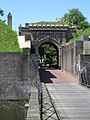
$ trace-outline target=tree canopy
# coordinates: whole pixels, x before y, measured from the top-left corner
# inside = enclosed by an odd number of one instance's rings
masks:
[[[4,14],[4,12],[0,7],[0,20],[4,22],[7,20],[2,20],[1,18]]]
[[[4,15],[4,11],[0,8],[0,16],[3,16]]]
[[[4,15],[4,11],[0,8],[0,15],[3,16]]]
[[[57,56],[57,51],[55,47],[51,44],[47,44],[49,43],[45,44],[44,43],[41,47],[40,45],[39,52],[40,58],[41,60],[44,56],[45,61],[44,59],[45,64],[54,65],[58,64],[57,63],[57,60],[55,59]]]
[[[71,26],[74,25],[78,28],[76,29],[85,29],[89,27],[90,26],[88,22],[87,23],[86,18],[78,8],[72,8],[74,9],[69,9],[69,12],[64,14],[64,16],[59,20],[64,22]]]

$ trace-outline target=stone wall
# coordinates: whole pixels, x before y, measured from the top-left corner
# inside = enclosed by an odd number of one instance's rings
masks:
[[[61,68],[65,71],[70,72],[68,73],[73,73],[73,67],[74,63],[73,65],[74,55],[74,46],[75,48],[74,43],[71,44],[65,47],[63,47],[62,54],[63,62],[62,60],[63,67]]]
[[[32,58],[30,56],[30,51],[29,49],[25,49],[23,53],[0,53],[0,100],[20,100],[24,99],[24,100],[29,98],[30,90],[32,84],[36,85],[37,77],[38,79],[38,74],[34,73],[35,69],[36,69],[34,65],[33,63],[32,65]]]
[[[43,38],[47,38],[45,37],[50,36],[52,38],[54,38],[62,44],[63,43],[64,43],[70,39],[74,36],[76,32],[76,28],[74,27],[69,28],[68,25],[64,25],[56,24],[58,25],[52,24],[41,24],[43,25],[39,24],[32,24],[26,23],[25,26],[19,26],[19,35],[22,36],[20,35],[25,35],[26,40],[30,40],[34,41],[33,40],[37,41]]]
[[[84,69],[83,68],[88,66],[89,65],[90,67],[90,54],[86,55],[85,54],[81,54],[79,58],[80,58],[79,62],[80,60],[80,70]]]
[[[79,76],[79,71],[78,73],[79,69],[79,66],[80,68],[79,63],[79,55],[83,53],[83,39],[85,38],[79,38],[79,39],[75,41],[70,44],[67,45],[62,48],[62,70],[63,70],[69,73],[74,75],[75,76]]]
[[[77,77],[79,77],[79,73],[82,68],[83,65],[84,67],[86,63],[90,61],[89,59],[90,55],[89,57],[90,51],[90,41],[88,36],[82,36],[75,41],[67,45],[62,48],[62,62],[60,63],[62,63],[61,67],[62,65],[62,70],[67,72]]]
[[[21,76],[22,72],[22,68],[21,70],[22,66],[22,63],[20,62],[22,59],[22,53],[17,54],[19,53],[0,53],[0,81],[3,80],[4,81],[5,80],[9,80],[7,79],[11,80],[13,78],[17,78],[15,79],[20,80],[22,75]]]
[[[84,50],[83,48],[83,54],[89,54],[90,56],[90,41],[84,41],[83,44],[84,48],[83,46]]]

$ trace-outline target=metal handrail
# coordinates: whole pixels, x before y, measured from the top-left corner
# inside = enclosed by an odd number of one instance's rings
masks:
[[[87,62],[85,66],[80,70],[80,80],[81,84],[88,85],[88,72],[87,71],[89,66],[90,68],[90,62]]]
[[[42,85],[40,80],[39,79],[38,86],[38,95],[39,105],[40,115],[40,119],[42,120]]]
[[[45,84],[46,90],[47,92],[51,102],[53,108],[56,114],[58,120],[60,120],[60,117],[57,112],[53,103],[53,101],[51,97],[47,88]]]

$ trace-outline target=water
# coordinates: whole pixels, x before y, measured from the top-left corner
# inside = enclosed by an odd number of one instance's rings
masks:
[[[24,101],[0,101],[0,120],[25,120],[25,112],[24,105]]]

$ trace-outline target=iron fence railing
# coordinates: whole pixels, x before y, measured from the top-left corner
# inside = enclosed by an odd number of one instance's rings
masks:
[[[89,87],[90,87],[90,63],[89,62],[87,63],[86,64],[80,71],[80,83]]]
[[[39,79],[38,86],[38,95],[39,105],[40,115],[40,119],[42,120],[42,85],[40,80]]]
[[[55,120],[60,120],[60,119],[55,108],[53,104],[53,102],[50,95],[48,90],[45,84],[43,82],[42,84],[40,80],[38,83],[38,95],[39,103],[40,117],[41,120],[52,120],[50,119]]]

